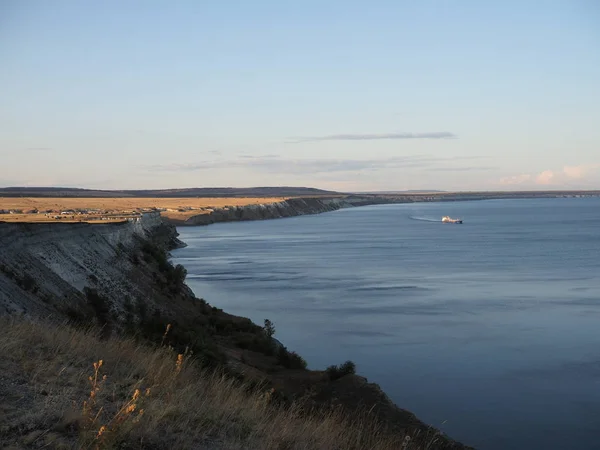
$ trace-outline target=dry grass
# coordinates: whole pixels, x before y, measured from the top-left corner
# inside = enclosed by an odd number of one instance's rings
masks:
[[[0,324],[0,397],[5,399],[0,409],[0,441],[18,448],[123,448],[182,449],[187,448],[280,450],[320,449],[327,450],[427,448],[413,446],[409,439],[387,437],[366,415],[349,419],[337,412],[308,416],[298,407],[284,408],[272,400],[270,393],[253,392],[224,376],[202,371],[194,362],[193,355],[179,355],[165,347],[151,348],[127,339],[100,340],[96,332],[75,330],[71,327],[3,320]]]
[[[163,216],[177,220],[184,220],[194,215],[208,213],[211,208],[221,208],[227,206],[243,206],[252,204],[271,203],[286,200],[282,197],[226,198],[78,198],[0,197],[0,210],[19,210],[28,211],[35,210],[42,211],[51,210],[57,212],[66,210],[87,209],[94,209],[108,212],[114,214],[125,215],[153,208],[164,208],[174,210],[161,212]],[[54,222],[57,220],[47,217],[43,214],[0,214],[0,221],[21,222]],[[74,219],[65,218],[62,222],[93,221],[95,217],[87,216],[82,218],[75,215]],[[176,211],[179,209],[187,209],[187,211]]]
[[[281,197],[273,198],[268,197],[260,198],[78,198],[45,198],[23,197],[16,198],[0,197],[0,209],[36,209],[40,210],[51,209],[58,210],[82,208],[122,211],[129,211],[139,208],[148,208],[159,207],[172,209],[187,207],[201,208],[231,206],[241,206],[250,204],[267,203],[285,200]]]
[[[23,223],[79,223],[83,222],[88,223],[116,223],[125,222],[127,217],[135,217],[133,214],[129,215],[120,215],[117,217],[95,216],[88,215],[60,217],[62,219],[57,219],[53,217],[49,217],[42,214],[0,214],[0,222]]]

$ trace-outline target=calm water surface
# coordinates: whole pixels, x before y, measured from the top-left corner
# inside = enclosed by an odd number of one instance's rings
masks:
[[[397,404],[457,439],[481,449],[600,449],[600,198],[578,199],[505,200],[372,206],[280,220],[220,224],[179,230],[188,247],[174,252],[174,261],[188,268],[188,282],[198,296],[231,313],[246,316],[261,324],[266,317],[275,322],[278,339],[304,356],[312,369],[351,359],[357,363],[359,373],[379,384]],[[464,218],[464,225],[442,224],[439,220],[444,214]]]

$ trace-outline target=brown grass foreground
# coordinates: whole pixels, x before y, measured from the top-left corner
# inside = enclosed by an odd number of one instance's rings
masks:
[[[0,197],[0,210],[19,210],[28,211],[35,210],[42,211],[51,210],[58,213],[65,210],[90,209],[105,211],[114,215],[121,215],[152,208],[166,208],[174,211],[165,211],[160,213],[166,217],[182,220],[198,214],[208,213],[210,208],[221,208],[227,206],[243,206],[252,204],[273,203],[287,199],[283,197],[224,198],[91,198],[72,198]],[[0,214],[0,221],[21,222],[55,222],[43,214]],[[76,216],[71,220],[69,215],[64,221],[89,221],[94,220],[93,216],[80,217]],[[183,208],[187,211],[176,211]]]
[[[163,347],[151,348],[123,338],[100,339],[95,331],[82,331],[69,327],[4,319],[0,322],[0,441],[15,448],[134,448],[171,449],[208,448],[212,450],[232,449],[320,449],[335,450],[428,448],[428,445],[415,446],[409,438],[387,436],[366,416],[349,419],[335,412],[306,415],[298,405],[286,408],[277,405],[268,395],[249,388],[224,376],[202,371],[190,355],[178,355],[171,349]]]

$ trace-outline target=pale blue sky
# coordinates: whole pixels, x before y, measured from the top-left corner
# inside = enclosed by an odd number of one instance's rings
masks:
[[[300,185],[342,190],[600,188],[600,3],[594,0],[536,1],[265,1],[86,1],[0,0],[0,185],[54,185],[99,188],[153,188],[223,186]]]

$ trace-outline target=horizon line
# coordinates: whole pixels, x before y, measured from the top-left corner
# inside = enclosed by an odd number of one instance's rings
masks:
[[[600,188],[584,189],[569,189],[557,188],[535,189],[509,190],[480,189],[478,190],[453,190],[431,189],[391,189],[342,191],[306,186],[275,185],[273,186],[247,186],[243,187],[223,186],[187,187],[159,188],[131,188],[127,189],[109,188],[96,188],[76,187],[54,186],[10,186],[0,187],[0,192],[12,190],[34,190],[38,189],[57,190],[64,190],[98,192],[133,192],[144,191],[151,192],[205,190],[240,190],[263,189],[291,189],[314,190],[326,192],[334,194],[385,194],[406,193],[421,194],[425,193],[438,194],[471,193],[531,192],[600,192]]]

